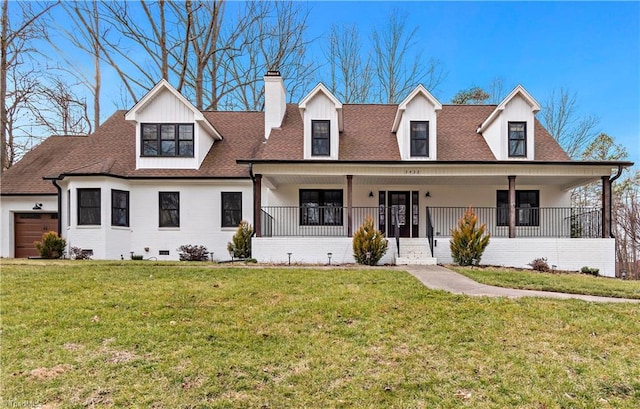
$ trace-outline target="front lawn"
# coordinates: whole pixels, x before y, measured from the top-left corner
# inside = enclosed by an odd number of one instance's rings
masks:
[[[452,269],[480,283],[502,287],[533,290],[551,291],[623,298],[640,299],[640,280],[624,280],[573,273],[546,273],[529,270],[521,270],[490,267],[468,267],[448,266]]]
[[[2,399],[0,407],[84,408],[89,407],[222,408],[350,407],[445,408],[552,408],[567,407],[636,408],[640,406],[640,319],[640,305],[590,303],[574,300],[483,298],[453,295],[425,288],[408,273],[379,269],[339,269],[214,267],[210,264],[133,262],[33,262],[20,264],[2,259],[1,305],[2,311]]]

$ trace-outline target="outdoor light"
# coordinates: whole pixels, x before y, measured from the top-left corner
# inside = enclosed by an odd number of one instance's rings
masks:
[[[331,261],[332,253],[330,252],[327,253],[328,259],[328,264],[331,265]]]
[[[425,197],[431,197],[430,192],[428,191],[425,193]]]
[[[208,254],[210,254],[210,259],[212,263],[213,261],[213,256],[214,252],[212,251]]]
[[[291,257],[292,253],[290,252],[287,253],[288,257],[288,265],[290,266],[291,261]]]
[[[374,195],[372,191],[369,192],[369,197],[372,198],[374,197]]]
[[[41,210],[43,205],[44,204],[40,203],[36,202],[33,207],[32,210]]]

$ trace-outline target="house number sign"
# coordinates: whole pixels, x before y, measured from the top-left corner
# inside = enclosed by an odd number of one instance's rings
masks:
[[[406,169],[404,173],[407,174],[420,174],[420,170],[416,169]]]

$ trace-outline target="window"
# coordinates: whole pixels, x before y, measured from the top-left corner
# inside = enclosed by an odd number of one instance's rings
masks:
[[[67,192],[67,207],[66,218],[67,216],[66,223],[67,227],[70,227],[71,225],[71,189],[68,189]]]
[[[169,156],[194,157],[194,128],[193,124],[152,124],[146,123],[141,125],[142,151],[142,156]]]
[[[508,133],[509,153],[509,157],[526,157],[526,122],[508,122]]]
[[[116,190],[112,189],[111,194],[112,205],[111,222],[112,226],[118,226],[129,227],[129,191]]]
[[[330,156],[330,120],[313,120],[312,123],[312,156]]]
[[[539,190],[516,190],[516,226],[539,226]],[[497,193],[497,226],[508,226],[509,217],[508,196],[508,190],[499,190]]]
[[[343,190],[300,190],[300,225],[342,225]]]
[[[92,188],[90,189],[77,189],[78,199],[78,225],[101,225],[101,190],[98,188]]]
[[[429,121],[410,121],[410,153],[412,157],[428,157],[429,155],[428,143],[429,129]]]
[[[159,227],[180,227],[180,210],[179,208],[180,196],[179,192],[159,192]]]
[[[222,192],[222,213],[221,217],[222,223],[222,227],[237,227],[240,223],[242,219],[242,192]]]

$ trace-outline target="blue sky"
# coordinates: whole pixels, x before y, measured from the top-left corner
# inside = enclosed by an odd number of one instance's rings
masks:
[[[576,93],[580,115],[594,114],[599,118],[599,130],[612,136],[627,148],[631,160],[640,164],[640,2],[308,2],[312,16],[310,26],[312,36],[325,36],[331,23],[355,23],[365,37],[376,24],[383,24],[390,11],[394,8],[407,13],[409,27],[418,27],[417,41],[425,56],[440,60],[447,75],[444,82],[433,94],[442,102],[449,102],[456,92],[474,85],[485,87],[496,77],[502,78],[506,93],[520,83],[542,104],[554,89],[558,90],[562,87]]]

